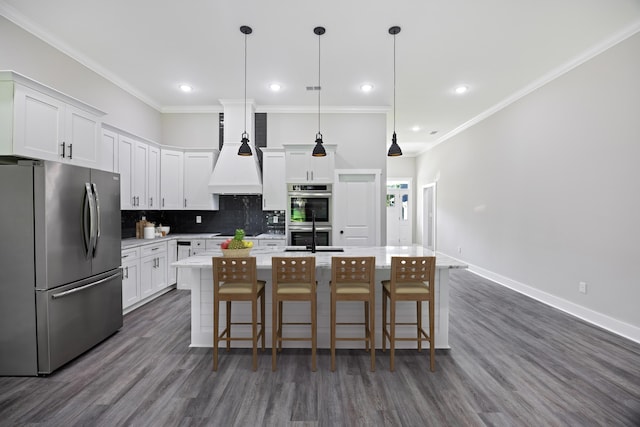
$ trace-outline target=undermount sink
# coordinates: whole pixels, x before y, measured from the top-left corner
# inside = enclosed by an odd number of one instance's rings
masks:
[[[317,252],[344,252],[344,248],[329,246],[317,246],[315,250]],[[312,252],[312,249],[310,247],[302,246],[289,246],[285,248],[285,252]]]

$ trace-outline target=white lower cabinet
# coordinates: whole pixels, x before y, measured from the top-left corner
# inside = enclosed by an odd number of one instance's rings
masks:
[[[141,298],[140,291],[140,269],[139,248],[133,248],[122,251],[122,269],[123,273],[122,288],[122,298],[123,310],[139,302]]]
[[[168,280],[167,281],[168,285],[173,285],[177,283],[177,268],[170,266],[173,262],[177,261],[177,240],[171,240],[167,242],[168,259],[167,266],[167,276]]]
[[[158,243],[142,245],[138,247],[130,248],[122,251],[123,287],[123,309],[126,313],[142,305],[170,289],[170,285],[175,284],[169,282],[169,265],[168,242],[164,241]]]

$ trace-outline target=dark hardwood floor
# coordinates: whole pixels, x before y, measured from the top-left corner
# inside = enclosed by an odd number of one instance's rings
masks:
[[[189,349],[190,303],[188,291],[173,291],[126,316],[124,328],[108,340],[47,378],[0,378],[0,425],[95,426],[162,426],[213,425],[217,426],[354,425],[452,426],[640,426],[640,346],[465,271],[451,272],[451,351],[437,351],[435,374],[428,370],[428,351],[403,350],[396,354],[396,373],[388,371],[388,355],[378,351],[376,372],[369,372],[369,356],[363,351],[338,351],[337,372],[331,373],[329,351],[319,351],[317,373],[310,372],[309,350],[285,350],[278,361],[279,371],[272,373],[270,351],[260,354],[258,372],[251,371],[251,350],[239,349],[221,353],[219,372],[212,373],[212,349]]]

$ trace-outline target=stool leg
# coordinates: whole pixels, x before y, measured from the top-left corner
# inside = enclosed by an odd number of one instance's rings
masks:
[[[282,332],[283,316],[283,301],[279,301],[278,304],[278,337],[279,341],[278,342],[279,352],[283,351],[282,350],[282,339],[281,339],[283,331]]]
[[[369,338],[371,338],[367,335],[370,330],[369,325],[369,303],[368,301],[364,301],[364,328],[365,338]],[[370,349],[370,341],[371,340],[367,339],[365,341],[365,350],[368,352]]]
[[[331,296],[330,317],[331,326],[330,324],[331,329],[330,334],[331,332],[331,339],[330,343],[331,347],[331,372],[335,371],[335,362],[336,340],[336,305],[337,303],[332,292]]]
[[[278,329],[277,331],[278,319],[278,305],[277,300],[278,299],[274,298],[272,302],[272,371],[276,371],[276,363],[277,341],[277,337]],[[275,296],[275,291],[273,295]]]
[[[434,308],[431,300],[428,302],[429,318],[429,335],[430,357],[430,370],[435,373],[435,351],[434,320],[435,322]]]
[[[392,372],[395,370],[394,365],[395,340],[395,326],[396,304],[395,300],[392,296],[390,299],[390,335],[389,339],[390,343],[390,371]]]
[[[369,303],[369,317],[370,321],[369,330],[370,345],[371,357],[371,372],[375,371],[375,354],[376,350],[375,343],[375,290],[371,290],[372,294],[371,296],[371,300]]]
[[[422,301],[417,301],[416,303],[417,319],[417,340],[418,352],[421,352],[422,348],[422,333],[421,335],[422,327]]]
[[[214,342],[213,359],[213,371],[217,371],[218,365],[218,357],[219,335],[219,302],[217,299],[214,304],[214,323],[213,338]]]
[[[265,340],[265,325],[266,327],[265,318],[265,294],[263,289],[263,292],[260,297],[261,303],[261,336],[262,348],[262,352],[264,352],[266,347]]]
[[[230,351],[230,347],[231,339],[230,341],[231,333],[231,301],[227,301],[226,308],[227,308],[226,312],[227,330],[226,338],[227,336],[226,345],[226,351],[228,352]]]
[[[316,295],[313,295],[311,302],[311,313],[312,319],[311,317],[312,337],[312,371],[315,372],[316,370],[316,358],[317,336],[317,314],[316,299]]]
[[[257,343],[258,339],[257,322],[257,300],[255,294],[251,303],[252,315],[252,342],[253,358],[252,363],[253,371],[257,371]]]

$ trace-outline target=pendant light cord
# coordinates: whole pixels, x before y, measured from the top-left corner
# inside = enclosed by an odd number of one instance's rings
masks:
[[[246,121],[247,115],[246,117],[247,92],[247,88],[246,90],[247,84],[247,35],[245,32],[244,45],[244,135],[246,135]],[[395,41],[395,36],[394,39]]]
[[[321,83],[320,85],[321,77],[320,79],[321,73],[321,65],[320,67],[321,61],[321,50],[320,46],[321,34],[318,34],[318,133],[320,133],[320,109]]]
[[[396,130],[396,34],[394,34],[393,37],[394,44],[393,65],[393,76],[394,84],[393,82],[394,95],[393,99],[394,111],[394,134]]]

